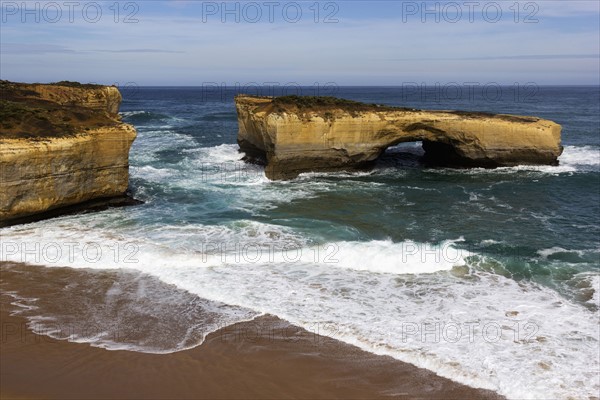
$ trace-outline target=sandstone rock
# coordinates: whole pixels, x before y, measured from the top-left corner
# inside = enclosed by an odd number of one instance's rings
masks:
[[[433,164],[461,167],[493,167],[523,164],[541,164],[556,165],[562,150],[560,143],[561,126],[554,122],[534,117],[454,111],[427,111],[366,104],[336,98],[287,96],[276,98],[239,95],[235,100],[239,123],[238,142],[247,159],[266,163],[266,176],[271,179],[290,179],[303,172],[363,169],[371,166],[387,147],[403,142],[422,141],[427,160]]]
[[[122,98],[118,89],[113,86],[89,85],[83,85],[72,82],[65,82],[51,85],[38,84],[28,85],[28,89],[39,94],[40,98],[51,101],[60,105],[81,106],[95,110],[101,111],[105,111],[110,114],[117,114],[119,109]]]
[[[3,116],[0,126],[0,226],[8,225],[24,218],[102,198],[113,205],[115,198],[123,198],[128,186],[129,149],[136,136],[135,127],[121,122],[117,112],[122,98],[115,87],[75,87],[48,85],[31,85],[2,82],[2,106],[0,112]]]

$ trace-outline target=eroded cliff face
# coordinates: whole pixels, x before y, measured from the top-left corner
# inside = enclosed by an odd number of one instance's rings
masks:
[[[34,84],[27,85],[27,89],[37,93],[40,98],[62,105],[73,106],[82,106],[93,110],[104,111],[110,114],[114,115],[118,113],[122,97],[118,89],[113,86],[87,85],[55,85]]]
[[[238,142],[242,151],[251,159],[263,159],[266,163],[266,176],[271,179],[290,179],[303,172],[362,169],[370,166],[388,147],[403,142],[422,141],[427,160],[434,164],[462,167],[493,167],[523,164],[541,164],[556,165],[562,150],[560,143],[561,126],[553,122],[534,117],[446,111],[426,111],[371,105],[330,98],[303,98],[294,96],[278,98],[269,98],[240,95],[235,98],[239,125]]]
[[[2,82],[2,107],[0,111],[4,117],[0,125],[0,226],[9,225],[24,218],[99,199],[108,200],[124,197],[128,186],[129,150],[136,136],[134,127],[121,122],[118,112],[121,96],[115,87],[75,87],[48,85],[28,85]]]

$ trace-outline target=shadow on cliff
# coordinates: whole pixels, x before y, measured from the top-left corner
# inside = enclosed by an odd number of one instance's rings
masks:
[[[427,164],[425,157],[425,153],[422,147],[422,142],[414,142],[402,143],[398,145],[388,147],[375,162],[375,168],[420,168],[426,166]]]

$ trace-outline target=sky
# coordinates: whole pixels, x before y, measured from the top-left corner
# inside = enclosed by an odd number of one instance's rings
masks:
[[[600,84],[600,1],[545,1],[227,1],[9,1],[1,0],[0,79],[28,82],[51,82],[65,80],[123,85],[194,86],[213,84],[230,87],[249,84],[268,85],[343,85],[468,84],[472,85],[501,84],[573,85]]]

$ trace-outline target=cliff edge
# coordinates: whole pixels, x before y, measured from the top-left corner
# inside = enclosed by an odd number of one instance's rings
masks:
[[[98,208],[108,205],[123,205],[135,202],[125,195],[128,185],[129,150],[136,136],[135,127],[121,122],[118,111],[122,98],[117,88],[97,85],[84,85],[72,82],[61,82],[54,84],[28,84],[0,81],[0,226],[34,220],[91,207]]]
[[[458,111],[429,111],[367,104],[329,97],[310,97],[288,96],[274,98],[240,95],[235,98],[239,126],[238,143],[247,160],[266,162],[265,174],[270,179],[292,179],[302,172],[364,169],[370,167],[386,148],[404,142],[422,141],[427,162],[438,165],[461,167],[493,167],[531,164],[557,165],[562,149],[560,142],[561,126],[551,121],[533,117]]]

